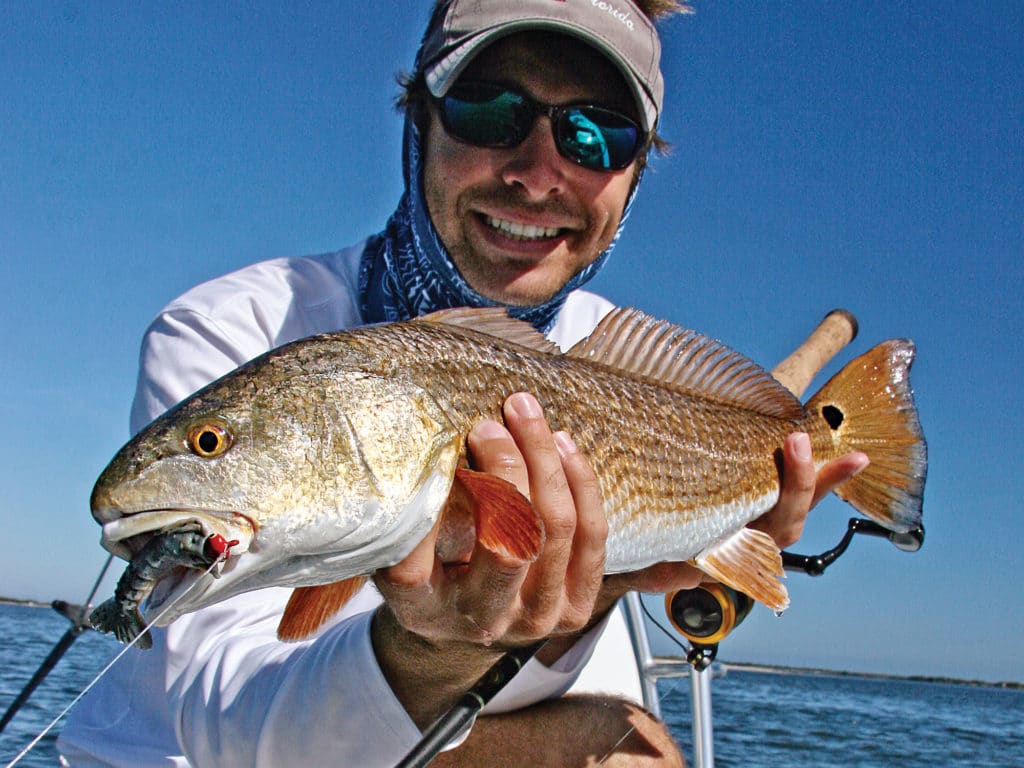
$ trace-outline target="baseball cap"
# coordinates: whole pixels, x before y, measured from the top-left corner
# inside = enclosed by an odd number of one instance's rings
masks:
[[[660,42],[653,24],[630,0],[451,0],[439,8],[427,29],[417,57],[417,69],[423,73],[429,93],[439,98],[445,95],[474,56],[497,39],[516,32],[531,30],[553,31],[573,36],[592,46],[617,66],[636,99],[643,129],[649,133],[656,127],[663,97],[664,85],[660,68]]]

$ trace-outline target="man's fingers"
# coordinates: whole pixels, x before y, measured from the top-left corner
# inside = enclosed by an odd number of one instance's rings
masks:
[[[530,570],[524,591],[524,606],[528,612],[533,612],[539,625],[561,611],[566,571],[571,555],[576,526],[576,511],[572,495],[553,436],[538,402],[531,394],[519,393],[512,396],[506,401],[504,410],[507,425],[521,451],[529,480],[529,496],[545,529],[545,543],[542,553]]]
[[[495,475],[513,484],[525,496],[529,498],[529,482],[523,457],[512,436],[504,426],[492,420],[486,420],[476,424],[470,432],[467,440],[474,467],[480,471]]]
[[[609,530],[600,483],[591,466],[567,433],[559,432],[553,435],[577,513],[577,518],[571,559],[568,566],[565,583],[565,589],[568,602],[576,612],[576,619],[584,623],[589,619],[596,598],[601,588],[606,554],[605,546]]]
[[[429,587],[435,572],[436,558],[435,551],[441,520],[439,515],[439,519],[425,538],[415,547],[413,551],[397,564],[380,570],[376,574],[377,580],[392,585],[397,589]]]
[[[774,508],[751,523],[750,527],[764,531],[773,537],[781,549],[796,543],[802,533],[807,514],[814,500],[816,477],[808,434],[800,432],[788,435],[783,448],[782,481],[779,500]]]
[[[814,469],[812,451],[809,437],[806,433],[798,432],[787,436],[783,451],[783,489],[780,495],[780,502],[785,501],[789,503],[808,501],[813,497],[816,480],[816,473]]]
[[[680,562],[662,562],[636,572],[611,575],[605,579],[605,590],[611,593],[612,598],[616,599],[629,590],[651,593],[666,593],[684,589],[692,589],[698,586],[705,578],[703,573],[691,564]]]
[[[800,538],[809,510],[836,487],[854,476],[868,464],[868,456],[859,452],[852,452],[832,461],[815,472],[809,438],[805,433],[793,433],[787,437],[783,451],[782,485],[779,500],[775,507],[751,523],[750,527],[764,531],[773,537],[781,549],[790,546]]]
[[[475,546],[468,562],[444,568],[432,548],[437,532],[399,564],[380,572],[381,589],[404,625],[410,616],[422,621],[431,610],[461,636],[479,642],[515,642],[582,628],[590,620],[602,585],[607,527],[600,484],[590,466],[567,434],[553,434],[535,397],[520,393],[509,398],[504,406],[505,426],[494,421],[482,421],[471,430],[468,441],[473,468],[509,481],[529,499],[544,528],[544,545],[537,559],[530,564],[484,547]],[[486,510],[482,514],[500,514],[500,510]]]
[[[455,577],[459,582],[456,604],[459,614],[467,620],[476,631],[474,641],[489,643],[502,637],[516,620],[521,608],[519,593],[530,567],[524,563],[511,564],[495,553],[483,547],[477,547],[467,569]]]
[[[480,422],[469,434],[469,447],[474,468],[509,480],[525,496],[531,500],[544,528],[544,547],[538,560],[546,563],[541,569],[545,573],[554,559],[551,552],[560,550],[560,536],[554,535],[555,544],[552,550],[552,531],[558,528],[558,520],[544,512],[550,504],[550,495],[534,477],[534,473],[550,473],[560,470],[558,454],[539,405],[532,396],[518,395],[506,402],[505,415],[508,428],[492,421]],[[471,617],[483,640],[490,634],[499,634],[514,624],[518,625],[514,632],[548,629],[552,607],[561,605],[561,595],[537,595],[534,584],[524,587],[524,582],[533,569],[530,564],[508,561],[499,554],[477,546],[467,570],[460,575],[459,612]],[[564,564],[559,578],[548,578],[543,582],[560,585],[564,574]],[[529,596],[529,605],[524,604],[521,593]]]
[[[434,551],[440,527],[440,520],[410,554],[396,565],[378,570],[374,575],[374,582],[400,624],[408,630],[425,637],[443,637],[448,629],[441,620],[443,612],[438,609],[444,600],[444,570]]]

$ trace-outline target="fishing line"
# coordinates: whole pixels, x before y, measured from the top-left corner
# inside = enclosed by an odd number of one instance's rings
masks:
[[[675,634],[658,621],[645,604],[642,599],[639,601],[642,610],[649,620],[658,628],[674,643],[686,654],[690,653],[690,648],[683,644],[675,635]]]
[[[176,599],[172,601],[153,618],[136,637],[131,640],[56,717],[9,763],[4,768],[12,768],[40,742],[57,724],[139,640],[147,632],[178,602],[191,592],[200,582],[202,578],[197,578]],[[208,576],[224,557],[216,559],[201,575]]]
[[[86,608],[90,607],[93,599],[101,584],[114,558],[114,554],[108,554],[105,562],[84,604]]]
[[[87,615],[91,607],[93,598],[98,590],[113,559],[113,555],[108,555],[98,577],[84,602],[80,605],[67,604],[62,601],[52,601],[51,606],[71,622],[72,626],[67,630],[9,706],[0,719],[0,732],[3,732],[6,727],[75,641],[89,626]]]
[[[646,617],[674,643],[680,647],[685,653],[689,653],[689,649],[671,632],[652,615],[642,598],[639,601],[642,610]],[[607,751],[595,765],[602,766],[636,729],[635,725],[629,727],[621,737]],[[666,689],[664,693],[658,696],[659,705],[675,692],[681,684],[681,679]],[[689,674],[695,674],[695,670],[691,668]]]
[[[612,745],[596,764],[598,766],[603,765],[636,729],[635,725],[629,727],[615,744]],[[674,693],[681,683],[681,680],[672,684],[663,694],[658,697],[659,704],[668,698],[670,694]],[[696,674],[693,670],[689,674]]]

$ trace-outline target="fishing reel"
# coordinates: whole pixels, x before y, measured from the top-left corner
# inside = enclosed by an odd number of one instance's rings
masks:
[[[723,584],[712,582],[687,590],[680,590],[665,595],[665,610],[674,628],[690,642],[691,647],[686,660],[698,671],[706,669],[715,659],[719,643],[739,625],[751,611],[754,601],[747,595]],[[924,527],[917,527],[905,533],[893,532],[870,520],[861,518],[850,518],[846,532],[837,546],[818,555],[803,555],[787,552],[781,552],[784,570],[797,571],[813,576],[821,575],[847,548],[856,534],[886,538],[902,551],[915,552],[922,546],[924,539]]]
[[[711,664],[717,653],[718,643],[745,619],[753,606],[754,600],[745,594],[723,584],[710,582],[689,590],[679,590],[665,595],[665,609],[672,626],[690,642],[691,648],[687,655],[687,660],[695,669],[702,670]]]

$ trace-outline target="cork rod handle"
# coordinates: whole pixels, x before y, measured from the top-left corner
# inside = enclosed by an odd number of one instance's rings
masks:
[[[854,314],[844,309],[836,309],[828,313],[806,340],[772,370],[772,375],[798,397],[802,395],[816,374],[844,347],[856,337],[858,330],[858,324]]]

